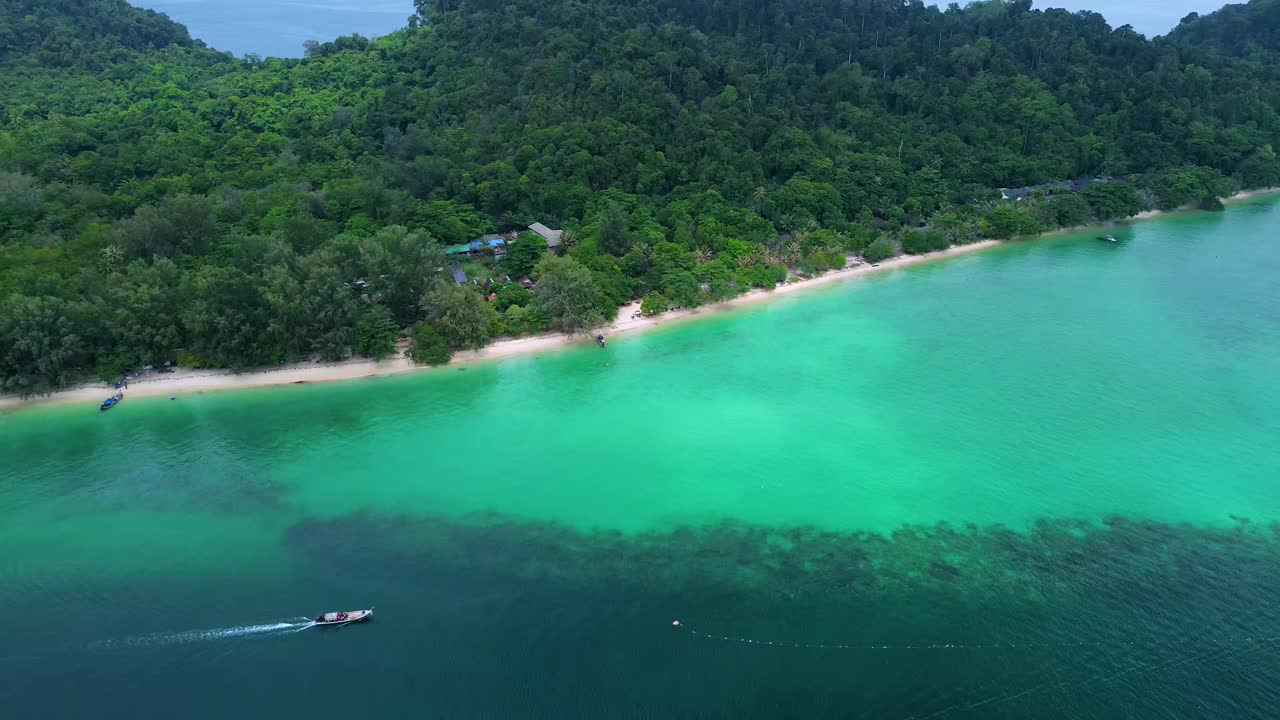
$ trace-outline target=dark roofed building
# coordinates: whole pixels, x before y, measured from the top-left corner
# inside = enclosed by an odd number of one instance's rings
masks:
[[[1103,181],[1097,178],[1079,178],[1071,181],[1071,191],[1077,193],[1082,191],[1092,185],[1093,185]]]
[[[1066,192],[1077,193],[1094,184],[1107,181],[1102,178],[1078,178],[1074,180],[1015,188],[1001,188],[1002,199],[1018,201],[1039,195],[1050,196]]]
[[[1063,182],[1044,184],[1001,190],[1002,198],[1010,200],[1020,200],[1040,194],[1047,196],[1062,192],[1067,192],[1071,191],[1071,183],[1064,180]]]

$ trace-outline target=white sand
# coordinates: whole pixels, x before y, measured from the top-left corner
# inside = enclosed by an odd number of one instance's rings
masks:
[[[333,363],[295,363],[238,373],[227,370],[183,370],[169,374],[158,374],[131,382],[125,397],[171,395],[206,391],[357,379],[433,369],[415,364],[402,356],[379,362],[357,359]],[[733,308],[875,273],[984,250],[1002,244],[996,240],[984,240],[922,255],[901,255],[875,265],[866,264],[829,272],[809,279],[788,282],[771,291],[755,290],[727,301],[692,309],[676,310],[652,317],[633,317],[639,310],[639,302],[622,306],[613,324],[598,331],[610,338],[696,317],[715,314]],[[501,340],[479,351],[462,351],[455,354],[450,364],[455,365],[553,350],[579,343],[593,342],[591,336],[570,337],[558,332],[534,336]],[[98,403],[112,394],[111,386],[105,383],[88,383],[47,395],[23,399],[16,396],[0,396],[0,410],[35,403],[71,402]],[[1273,189],[1240,193],[1225,201],[1233,202],[1277,191]],[[1147,211],[1132,219],[1137,220],[1165,214],[1161,211]],[[1073,228],[1057,232],[1079,232],[1088,228]]]
[[[130,382],[125,397],[175,395],[196,392],[354,379],[432,370],[400,356],[378,362],[361,358],[332,363],[294,363],[237,373],[227,370],[182,370],[167,374],[156,374]],[[981,250],[997,245],[999,241],[989,240],[919,256],[898,256],[875,266],[865,265],[834,271],[809,279],[789,282],[771,291],[754,290],[731,300],[694,309],[678,310],[651,317],[632,317],[639,309],[639,302],[622,306],[614,323],[598,331],[607,337],[636,332],[693,317],[712,314],[736,307],[860,276]],[[558,349],[574,344],[593,342],[592,336],[571,337],[560,333],[549,333],[534,336],[500,340],[480,350],[455,352],[451,365],[504,358]],[[112,394],[111,385],[93,382],[46,395],[24,399],[16,396],[0,396],[0,409],[35,403],[99,402]]]

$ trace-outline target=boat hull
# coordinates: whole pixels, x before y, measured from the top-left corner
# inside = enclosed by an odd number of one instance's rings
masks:
[[[342,612],[331,612],[317,617],[314,622],[316,627],[334,627],[346,625],[357,622],[361,622],[371,618],[373,614],[373,608],[365,610],[357,610]]]

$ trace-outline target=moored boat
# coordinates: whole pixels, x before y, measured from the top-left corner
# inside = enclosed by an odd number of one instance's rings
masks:
[[[1111,242],[1113,243],[1118,241],[1114,236],[1110,235],[1104,235],[1097,238],[1107,242]]]
[[[363,610],[341,611],[329,612],[316,617],[314,621],[316,626],[339,626],[366,620],[372,617],[373,608]]]
[[[104,412],[110,409],[120,402],[123,398],[123,392],[117,392],[116,394],[104,401],[100,406],[100,412]]]

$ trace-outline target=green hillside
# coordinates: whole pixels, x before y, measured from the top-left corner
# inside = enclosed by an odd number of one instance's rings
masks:
[[[703,303],[842,263],[846,252],[875,257],[1130,215],[1148,206],[1174,207],[1280,181],[1274,146],[1280,136],[1280,67],[1258,56],[1275,46],[1275,0],[1186,21],[1167,38],[1149,40],[1096,14],[1033,10],[1025,0],[940,8],[895,0],[449,0],[421,4],[413,26],[373,42],[355,36],[312,47],[304,60],[238,60],[192,41],[182,26],[115,0],[0,0],[0,376],[8,392],[44,392],[87,373],[108,377],[164,358],[233,368],[315,356],[386,353],[401,328],[456,348],[481,346],[494,336],[592,325],[626,299],[651,294],[650,309]],[[499,284],[490,303],[476,286],[452,287],[442,248],[537,222],[565,230],[562,257],[547,260],[537,238],[522,234],[507,258],[470,257],[463,268],[474,278],[534,275],[539,290]],[[1022,202],[1001,202],[999,188],[1106,177],[1082,193],[1033,192]],[[1248,40],[1226,30],[1250,12]]]

